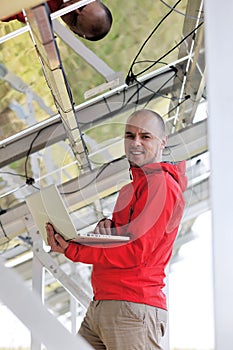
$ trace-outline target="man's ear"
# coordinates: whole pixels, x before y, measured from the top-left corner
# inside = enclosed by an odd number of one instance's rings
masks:
[[[161,148],[164,149],[167,143],[168,136],[166,135],[162,140],[161,144]]]

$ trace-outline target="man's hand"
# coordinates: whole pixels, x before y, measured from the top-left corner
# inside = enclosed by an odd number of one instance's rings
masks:
[[[104,219],[100,221],[99,221],[94,231],[94,233],[99,234],[112,235],[113,233],[113,229],[114,231],[112,224],[112,220],[108,219]]]
[[[47,237],[48,245],[52,246],[51,247],[51,251],[55,252],[62,253],[64,254],[69,244],[68,242],[64,240],[62,236],[55,232],[53,226],[49,223],[46,224]]]

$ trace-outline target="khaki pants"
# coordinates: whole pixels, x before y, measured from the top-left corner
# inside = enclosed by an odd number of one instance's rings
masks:
[[[167,319],[167,311],[162,309],[147,305],[125,301],[105,300],[101,301],[92,301],[88,309],[79,331],[79,334],[85,338],[96,350],[152,350],[163,349],[159,344],[161,339],[165,332]]]

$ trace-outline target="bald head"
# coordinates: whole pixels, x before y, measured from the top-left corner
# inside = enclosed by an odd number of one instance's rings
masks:
[[[108,7],[103,4],[100,0],[96,0],[65,15],[61,17],[64,21],[74,33],[88,40],[95,41],[99,40],[103,38],[107,35],[111,28],[113,19],[110,11]],[[60,7],[62,8],[81,0],[72,0],[67,3],[65,3]]]
[[[149,163],[160,162],[162,157],[162,152],[166,144],[167,138],[165,132],[165,125],[163,120],[161,116],[157,113],[151,110],[143,109],[132,113],[127,121],[125,131],[125,152],[128,159],[131,165],[136,166],[142,166]]]
[[[142,109],[135,112],[130,115],[127,121],[127,124],[133,124],[142,127],[145,125],[146,120],[150,123],[150,127],[152,127],[152,130],[156,136],[157,135],[159,138],[163,138],[165,135],[165,124],[163,119],[158,113],[151,110],[146,109]]]

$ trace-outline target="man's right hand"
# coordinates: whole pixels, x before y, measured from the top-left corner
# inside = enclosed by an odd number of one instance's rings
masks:
[[[69,244],[66,240],[64,240],[62,236],[55,232],[54,227],[53,228],[52,224],[48,223],[46,225],[47,239],[48,245],[51,246],[51,251],[55,252],[62,253],[64,254]]]
[[[112,220],[108,219],[102,219],[104,220],[100,220],[97,225],[94,231],[94,233],[99,234],[112,235],[113,233]]]

